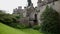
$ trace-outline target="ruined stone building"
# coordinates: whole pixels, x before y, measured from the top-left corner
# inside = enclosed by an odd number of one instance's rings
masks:
[[[19,14],[23,15],[23,18],[22,18],[18,20],[22,23],[28,24],[29,26],[29,24],[33,25],[36,24],[34,25],[39,24],[40,26],[41,21],[40,20],[40,16],[46,7],[46,5],[53,7],[53,9],[55,9],[59,14],[60,12],[60,7],[59,9],[60,5],[60,0],[38,0],[37,5],[34,9],[33,4],[30,0],[28,0],[28,6],[24,7],[24,8],[23,10],[21,6],[18,7],[18,10],[17,8],[13,10],[13,14]]]

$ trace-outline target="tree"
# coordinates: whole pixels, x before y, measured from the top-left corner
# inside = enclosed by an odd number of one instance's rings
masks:
[[[54,10],[51,6],[49,9],[49,6],[47,6],[43,13],[41,15],[41,22],[42,20],[41,27],[41,31],[46,32],[48,32],[55,33],[55,34],[59,32],[58,27],[59,29],[58,25],[59,27],[59,15],[56,10]]]
[[[20,23],[20,22],[17,21],[21,18],[22,18],[22,15],[17,15],[11,14],[7,14],[2,11],[0,11],[0,22],[7,25],[12,27],[15,28],[22,29],[23,28],[27,28],[27,26],[25,26],[25,25]]]

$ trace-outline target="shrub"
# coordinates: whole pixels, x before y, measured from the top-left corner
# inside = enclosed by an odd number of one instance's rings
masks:
[[[22,18],[19,16],[15,16],[11,14],[9,14],[3,13],[1,10],[0,15],[0,22],[1,22],[7,25],[15,28],[20,28],[18,29],[23,28],[27,27],[26,26],[22,24],[21,24],[16,20]],[[2,12],[2,13],[1,14],[1,12]]]
[[[40,30],[42,31],[54,33],[58,33],[60,31],[58,30],[59,26],[58,28],[59,22],[59,15],[56,10],[54,10],[51,6],[50,8],[47,6],[43,13],[41,15],[41,21],[42,21]]]
[[[40,29],[40,26],[38,25],[36,25],[32,27],[33,29],[38,30]]]

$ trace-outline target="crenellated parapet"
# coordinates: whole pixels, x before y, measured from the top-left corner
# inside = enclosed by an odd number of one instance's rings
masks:
[[[53,5],[55,1],[59,1],[57,0],[38,0],[37,4],[39,7],[43,6],[47,4],[53,3]]]

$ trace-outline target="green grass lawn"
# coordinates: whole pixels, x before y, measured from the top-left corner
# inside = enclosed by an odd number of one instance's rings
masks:
[[[22,29],[18,30],[20,29],[15,29],[6,25],[5,25],[1,23],[0,24],[0,34],[43,34],[37,31],[38,30],[28,29]]]
[[[8,26],[1,23],[0,24],[0,34],[25,34],[25,33],[19,30],[17,30]]]

